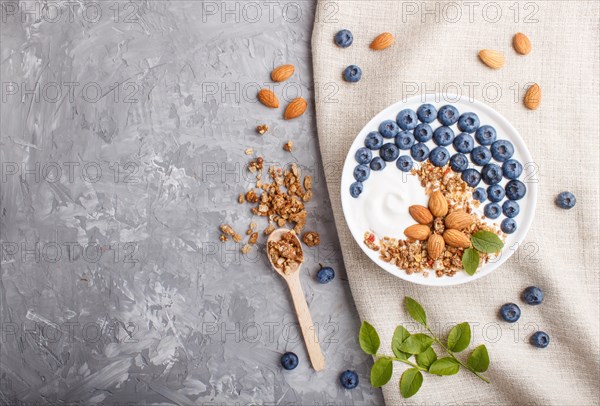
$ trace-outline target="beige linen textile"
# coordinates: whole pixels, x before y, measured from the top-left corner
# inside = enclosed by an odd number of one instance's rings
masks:
[[[423,15],[424,3],[393,1],[320,1],[312,39],[315,86],[327,90],[325,84],[335,83],[340,91],[328,98],[325,91],[317,92],[316,111],[322,157],[326,170],[328,186],[351,288],[361,318],[372,323],[381,334],[383,350],[387,353],[395,325],[409,321],[400,304],[405,294],[422,301],[436,330],[448,330],[448,323],[470,321],[474,328],[473,346],[485,342],[490,352],[489,386],[465,371],[450,377],[426,376],[419,394],[407,401],[400,397],[397,383],[404,366],[397,365],[391,382],[383,388],[386,404],[523,404],[584,405],[599,404],[599,203],[599,68],[598,1],[535,2],[535,7],[518,4],[519,15],[515,17],[514,2],[497,2],[483,13],[486,2],[475,2],[471,20],[466,3],[456,2],[463,15],[458,22],[444,2],[427,2],[427,8],[437,13]],[[539,191],[536,217],[525,242],[511,260],[492,274],[467,285],[445,288],[419,287],[397,279],[371,263],[353,240],[344,219],[340,201],[340,173],[343,160],[356,134],[377,112],[406,96],[433,90],[470,94],[506,116],[523,136],[538,167]],[[543,91],[543,101],[538,111],[527,111],[520,102],[528,82],[539,82]],[[477,51],[486,48],[501,50],[506,56],[506,66],[498,71],[485,67],[477,58]],[[498,307],[507,302],[519,302],[523,313],[519,322],[512,325],[498,320]],[[547,296],[543,304],[536,307],[523,304],[518,294],[532,283],[542,288]],[[519,30],[530,35],[534,51],[528,56],[518,56],[511,47],[512,35]],[[382,31],[392,31],[398,42],[390,49],[379,53],[368,49],[369,42]],[[568,189],[577,195],[577,207],[570,211],[558,210],[553,203],[556,194]],[[361,82],[349,85],[341,80],[342,69],[353,62],[364,69]],[[354,33],[354,44],[346,49],[336,48],[332,36],[343,27]],[[548,332],[552,343],[543,351],[528,344],[529,336],[538,329]],[[503,16],[495,23],[492,12],[499,7]]]

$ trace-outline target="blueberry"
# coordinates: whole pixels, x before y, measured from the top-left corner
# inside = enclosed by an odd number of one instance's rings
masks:
[[[356,198],[362,193],[363,189],[363,184],[360,182],[355,182],[350,185],[350,193],[353,198]]]
[[[432,139],[433,133],[433,132],[429,124],[427,124],[421,123],[416,126],[414,130],[414,137],[417,141],[422,142],[426,142]]]
[[[494,142],[491,146],[491,152],[492,156],[496,161],[500,162],[504,162],[511,158],[514,153],[514,148],[513,144],[509,141],[505,140],[499,140]]]
[[[429,156],[429,158],[431,162],[434,166],[441,167],[445,165],[446,165],[450,158],[450,154],[446,148],[442,147],[435,147],[431,152]]]
[[[297,356],[295,353],[291,352],[285,352],[281,357],[280,361],[283,368],[287,370],[291,370],[295,369],[298,365],[299,361]]]
[[[510,323],[514,323],[520,318],[521,312],[520,308],[516,304],[512,303],[506,303],[501,307],[500,312],[501,317],[506,321]]]
[[[322,267],[321,265],[321,269],[317,272],[316,276],[319,283],[324,284],[328,283],[334,279],[335,277],[335,271],[330,267]]]
[[[550,341],[548,334],[542,331],[538,331],[532,335],[530,339],[530,343],[534,346],[540,348],[545,348],[549,345]]]
[[[357,82],[361,79],[362,73],[362,71],[360,67],[356,65],[350,65],[344,70],[343,74],[344,80],[352,83]]]
[[[435,120],[437,115],[437,111],[435,107],[433,105],[429,104],[423,104],[418,108],[417,113],[418,118],[424,123],[431,123]]]
[[[438,113],[437,117],[440,122],[445,126],[449,126],[454,124],[458,121],[459,117],[459,113],[457,109],[453,106],[449,105],[444,105],[446,106],[441,107]]]
[[[505,216],[509,218],[513,218],[517,216],[520,212],[520,208],[517,202],[511,200],[507,200],[503,203],[502,207],[502,211]]]
[[[338,31],[334,38],[334,43],[335,41],[336,45],[342,48],[346,48],[350,46],[353,42],[353,35],[349,30],[345,29]]]
[[[504,177],[510,180],[513,179],[517,179],[521,175],[523,171],[523,167],[520,162],[514,159],[509,159],[502,164],[502,168]]]
[[[428,158],[430,151],[426,144],[422,143],[415,143],[411,148],[410,153],[413,159],[419,162],[425,161]]]
[[[356,161],[360,164],[366,164],[370,162],[372,158],[372,154],[371,150],[365,147],[361,147],[356,151],[355,156]]]
[[[365,141],[365,146],[370,149],[373,150],[377,150],[379,149],[383,146],[384,140],[382,136],[379,132],[376,131],[372,131],[366,136]]]
[[[353,175],[356,180],[360,182],[363,182],[368,179],[368,178],[370,174],[370,170],[368,166],[364,165],[357,165],[353,171]]]
[[[380,155],[383,160],[389,162],[393,161],[397,159],[399,155],[399,150],[397,146],[395,144],[391,143],[385,143],[380,150]]]
[[[474,187],[478,185],[481,179],[481,175],[480,174],[477,170],[473,169],[467,169],[461,174],[461,179],[469,185],[469,186]]]
[[[433,134],[433,140],[437,145],[442,146],[446,146],[451,144],[454,139],[454,131],[450,127],[442,126],[436,129]]]
[[[524,183],[518,180],[512,180],[507,183],[505,187],[506,191],[506,197],[511,200],[520,200],[525,196],[526,192],[526,187]]]
[[[496,203],[488,203],[484,208],[484,216],[490,219],[495,219],[499,217],[501,213],[501,209],[499,205]]]
[[[399,149],[404,150],[408,150],[414,144],[415,140],[415,139],[413,135],[410,131],[404,130],[406,131],[402,131],[395,137],[395,142]]]
[[[402,130],[411,130],[415,128],[418,124],[418,119],[416,114],[413,110],[409,109],[404,109],[399,112],[396,119],[397,123]]]
[[[504,233],[509,234],[511,234],[515,232],[517,228],[517,224],[515,220],[511,218],[505,218],[501,223],[501,229]]]
[[[555,202],[556,205],[563,209],[569,209],[573,208],[576,204],[576,199],[575,195],[570,192],[562,192],[556,197]]]
[[[523,300],[528,304],[533,305],[537,305],[541,304],[544,298],[544,294],[543,294],[542,290],[537,287],[533,286],[529,286],[523,291],[522,296]]]
[[[400,131],[399,127],[398,126],[395,121],[390,120],[386,120],[381,123],[379,127],[379,131],[384,138],[394,138]]]
[[[491,153],[488,148],[481,146],[479,146],[474,148],[471,152],[471,160],[477,165],[482,166],[486,164],[490,161],[492,156]]]
[[[480,125],[480,121],[478,116],[474,113],[469,112],[462,114],[459,118],[457,126],[460,130],[467,133],[472,133],[476,131]]]
[[[472,195],[472,197],[480,202],[482,202],[486,201],[487,193],[486,195],[486,191],[483,187],[479,187],[475,189]]]
[[[460,153],[456,153],[451,157],[450,161],[450,165],[452,169],[456,172],[462,172],[467,169],[469,163],[468,159],[464,154]]]
[[[474,146],[474,142],[473,137],[469,134],[465,133],[461,133],[453,140],[453,146],[457,152],[466,153],[470,153]]]
[[[479,144],[484,146],[491,145],[495,141],[497,136],[496,131],[493,127],[488,125],[485,125],[478,128],[475,134],[475,138]]]
[[[505,191],[503,187],[500,185],[496,184],[488,187],[487,191],[487,195],[489,200],[494,203],[499,202],[505,197]]]
[[[501,181],[503,177],[503,173],[501,167],[495,164],[491,163],[484,166],[481,171],[482,179],[486,184],[491,185],[497,184]]]
[[[352,389],[358,386],[359,381],[359,377],[355,371],[347,370],[340,375],[340,382],[343,387],[347,389]]]
[[[370,163],[370,169],[375,171],[379,171],[384,169],[386,165],[386,162],[380,157],[374,157],[372,161]]]
[[[413,166],[413,161],[411,157],[407,155],[402,155],[404,156],[400,156],[396,162],[396,164],[397,168],[404,172],[407,172],[411,170]]]

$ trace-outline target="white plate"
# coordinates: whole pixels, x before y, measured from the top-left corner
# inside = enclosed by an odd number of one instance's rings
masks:
[[[388,107],[375,116],[360,132],[354,141],[347,155],[343,169],[341,185],[341,199],[345,219],[355,240],[368,257],[379,266],[395,276],[413,283],[434,286],[445,286],[461,284],[473,281],[490,273],[507,260],[518,248],[524,239],[533,221],[537,197],[537,168],[523,139],[514,127],[500,114],[488,106],[478,101],[471,101],[455,96],[430,94],[425,96],[417,96],[402,102],[398,102]],[[401,188],[405,184],[402,180],[403,173],[396,167],[395,162],[388,162],[384,170],[379,172],[371,171],[370,177],[364,182],[364,192],[356,199],[351,196],[349,191],[350,185],[354,182],[353,171],[356,165],[355,154],[358,149],[364,146],[364,139],[369,132],[378,130],[379,124],[386,119],[395,120],[397,113],[406,108],[416,111],[420,105],[428,102],[438,109],[447,104],[454,105],[460,113],[473,112],[479,116],[480,125],[491,125],[497,130],[497,139],[505,139],[511,141],[516,149],[512,158],[522,163],[524,170],[519,179],[527,186],[527,192],[524,198],[518,201],[521,211],[515,219],[517,226],[516,232],[507,236],[503,250],[497,257],[482,265],[472,277],[462,270],[452,277],[447,276],[437,277],[434,272],[430,272],[428,277],[418,274],[409,275],[403,270],[380,259],[379,253],[368,248],[364,243],[364,233],[371,229],[362,211],[360,200],[369,198],[369,183],[375,176],[398,177],[398,187]],[[399,224],[397,234],[387,236],[396,238],[404,238],[403,231],[406,226]],[[498,225],[505,216],[501,215],[498,219],[486,221]],[[430,124],[433,130],[441,125],[437,120]],[[451,126],[457,136],[460,132],[455,124]],[[485,201],[477,211],[483,213],[483,207],[490,201]],[[435,146],[432,140],[426,143],[432,150]],[[455,151],[451,144],[448,148],[452,155]],[[401,151],[401,155],[409,154],[409,151]],[[424,204],[421,200],[411,204]],[[454,102],[448,102],[444,100],[459,100]],[[505,186],[506,178],[500,184]],[[482,181],[479,186],[485,186]],[[377,151],[373,151],[376,157]]]

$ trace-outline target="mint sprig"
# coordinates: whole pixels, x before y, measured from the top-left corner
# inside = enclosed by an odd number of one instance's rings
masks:
[[[468,248],[463,252],[462,261],[463,268],[469,275],[473,275],[479,266],[480,258],[480,253],[497,253],[501,251],[504,245],[501,239],[493,232],[482,230],[471,235],[471,243],[473,248]]]
[[[466,322],[458,324],[452,328],[445,343],[438,338],[427,324],[427,316],[422,306],[415,300],[409,297],[404,298],[404,308],[413,319],[421,324],[429,334],[421,333],[410,334],[403,326],[398,326],[394,333],[391,344],[393,355],[382,354],[377,352],[380,346],[380,338],[375,328],[366,321],[362,323],[359,334],[359,343],[365,353],[373,355],[377,358],[371,370],[370,378],[372,386],[380,387],[388,383],[392,376],[394,361],[411,366],[403,372],[399,383],[400,393],[404,398],[408,398],[417,393],[423,382],[423,373],[445,376],[457,374],[461,367],[469,371],[482,380],[489,384],[489,379],[480,374],[488,370],[489,364],[489,355],[485,345],[478,346],[470,354],[466,363],[459,359],[456,354],[467,349],[472,337],[470,325]],[[437,344],[447,356],[439,358],[432,345]],[[414,362],[410,359],[414,356]]]

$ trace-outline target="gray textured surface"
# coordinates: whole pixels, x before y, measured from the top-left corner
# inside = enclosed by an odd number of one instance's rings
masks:
[[[207,2],[161,1],[125,3],[109,1],[101,4],[83,2],[57,9],[57,3],[2,3],[1,62],[2,89],[0,154],[2,173],[0,188],[2,260],[0,286],[1,347],[0,403],[52,403],[73,402],[193,404],[382,404],[380,392],[369,388],[367,372],[370,359],[360,351],[355,339],[359,324],[346,282],[322,173],[312,106],[303,118],[284,123],[281,110],[269,111],[253,99],[258,85],[267,82],[273,65],[293,63],[298,71],[290,82],[276,88],[283,105],[297,93],[312,99],[310,44],[314,5],[307,1],[284,3]],[[239,256],[239,245],[218,243],[218,224],[227,221],[243,232],[252,218],[247,206],[237,205],[235,196],[249,186],[243,168],[248,158],[242,151],[249,146],[272,162],[296,162],[315,177],[315,198],[309,205],[308,229],[320,231],[323,244],[309,252],[302,280],[327,361],[327,369],[317,375],[311,370],[303,344],[299,341],[286,287],[268,268],[263,256]],[[336,381],[339,374],[345,368],[357,369],[363,382],[353,391],[343,390]],[[319,261],[334,266],[339,276],[330,285],[319,285],[313,280]],[[281,352],[296,351],[302,364],[293,372],[284,372],[278,365]],[[265,137],[257,135],[253,128],[264,121],[273,127]],[[288,138],[297,144],[292,156],[280,148]]]

